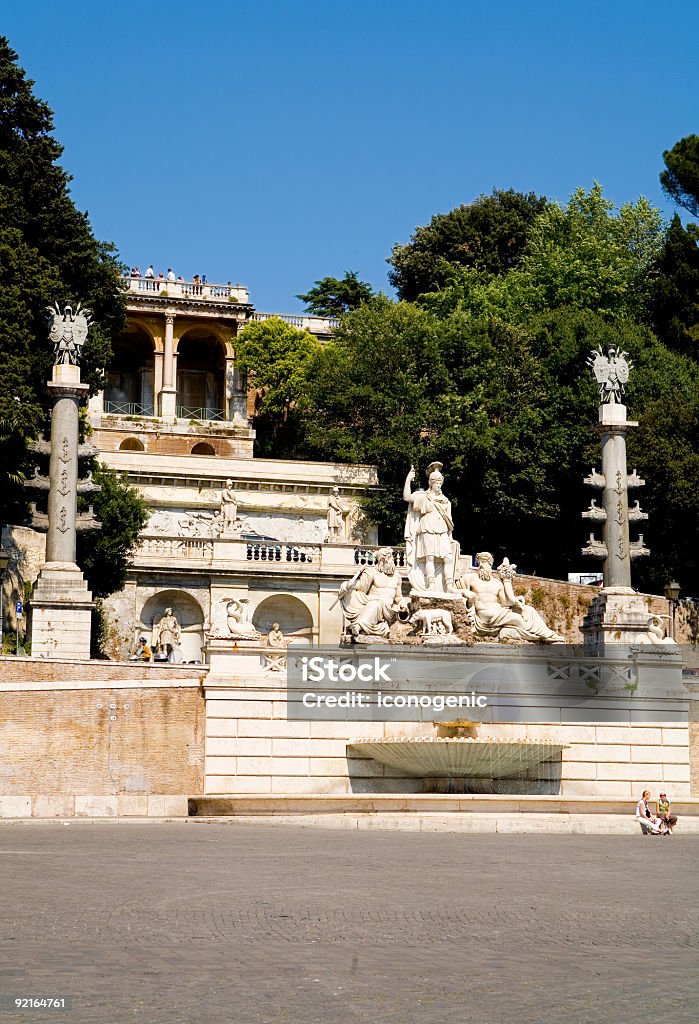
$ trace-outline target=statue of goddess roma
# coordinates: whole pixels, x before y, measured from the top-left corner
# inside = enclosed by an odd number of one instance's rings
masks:
[[[412,465],[405,481],[403,496],[409,507],[405,523],[406,560],[409,578],[413,592],[426,595],[455,595],[459,593],[454,580],[459,548],[452,536],[453,526],[450,500],[442,493],[443,475],[441,462],[433,462],[427,467],[428,490],[419,489],[413,492],[411,486],[416,474]]]

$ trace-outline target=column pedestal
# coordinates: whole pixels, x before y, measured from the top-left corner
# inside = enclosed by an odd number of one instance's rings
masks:
[[[48,528],[46,554],[47,560],[40,572],[34,587],[29,610],[29,626],[31,633],[32,657],[87,660],[90,656],[91,613],[93,606],[92,595],[80,569],[75,562],[77,513],[79,402],[89,388],[81,383],[79,366],[69,364],[58,364],[53,367],[52,380],[48,386],[54,401],[51,423],[50,485],[48,499]]]
[[[160,394],[160,416],[164,419],[174,421],[176,418],[176,389],[173,387],[163,387]]]
[[[649,631],[650,612],[645,598],[631,588],[619,587],[605,587],[594,597],[584,618],[581,628],[583,634],[585,652],[603,654],[607,644],[620,645],[650,644]]]
[[[36,582],[30,605],[31,653],[33,657],[86,660],[90,658],[91,614],[93,606],[92,595],[81,571],[75,563],[65,562],[47,562],[43,567]]]

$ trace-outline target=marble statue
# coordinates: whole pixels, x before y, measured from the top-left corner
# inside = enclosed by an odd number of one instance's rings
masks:
[[[49,337],[54,347],[54,363],[58,365],[62,364],[79,365],[83,346],[87,338],[92,319],[90,310],[78,304],[75,313],[70,305],[66,305],[64,311],[62,311],[57,303],[46,308],[49,321]]]
[[[599,389],[601,404],[621,403],[625,390],[625,386],[629,379],[629,371],[632,364],[628,358],[628,352],[622,351],[617,348],[610,347],[606,356],[599,345],[597,350],[593,350],[587,361],[591,368]]]
[[[495,637],[501,640],[513,640],[540,643],[554,643],[565,642],[564,638],[550,629],[535,609],[526,603],[524,598],[515,594],[512,582],[517,568],[505,558],[495,573],[493,569],[494,559],[490,552],[482,552],[477,555],[478,568],[467,573],[460,579],[460,589],[466,603],[471,623],[476,635]]]
[[[421,637],[453,635],[454,630],[450,610],[437,608],[435,609],[419,609],[410,616],[409,623],[420,627]]]
[[[339,600],[345,617],[346,631],[358,642],[369,642],[388,639],[390,627],[401,612],[407,614],[407,606],[403,599],[400,573],[396,570],[392,549],[383,547],[377,553],[375,566],[363,566],[352,579],[341,584],[339,591]]]
[[[676,641],[672,638],[666,635],[661,616],[654,614],[650,617],[647,633],[647,641],[655,645],[671,645],[676,646]]]
[[[244,597],[239,599],[233,598],[229,599],[226,605],[226,616],[227,628],[230,635],[237,639],[252,640],[259,640],[261,636],[252,623],[250,615],[249,599]]]
[[[221,506],[220,510],[221,518],[221,536],[229,535],[237,531],[235,530],[237,519],[237,497],[233,489],[233,480],[227,479],[225,488],[221,491]]]
[[[455,566],[458,555],[458,545],[452,538],[453,523],[450,502],[443,492],[442,462],[433,462],[427,467],[428,489],[412,491],[411,486],[416,474],[414,467],[410,468],[405,481],[403,496],[408,505],[404,535],[406,543],[406,563],[408,567],[408,577],[412,588],[411,593],[428,596],[458,594],[454,581]]]
[[[218,510],[214,512],[202,511],[192,511],[181,516],[178,521],[178,535],[185,537],[218,537],[221,530],[221,515]]]
[[[327,534],[329,542],[337,542],[343,540],[345,510],[340,500],[340,492],[338,487],[334,487],[328,501],[327,520]]]
[[[283,633],[280,628],[280,624],[275,622],[267,636],[267,646],[271,648],[285,648],[287,645],[287,641]]]
[[[169,657],[179,648],[181,633],[181,627],[177,617],[173,614],[172,607],[167,607],[163,615],[158,622],[154,624],[153,633],[153,648],[158,648]]]

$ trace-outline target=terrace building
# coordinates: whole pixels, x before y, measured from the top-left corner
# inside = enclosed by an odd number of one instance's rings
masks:
[[[246,287],[125,277],[127,328],[117,342],[107,388],[89,402],[93,441],[103,462],[126,475],[145,497],[152,511],[125,588],[106,602],[112,622],[112,653],[124,657],[140,634],[150,637],[154,624],[169,606],[183,625],[182,649],[185,660],[204,660],[207,635],[230,598],[247,598],[254,624],[264,635],[276,621],[287,636],[318,642],[336,642],[342,624],[338,606],[331,608],[340,580],[352,574],[361,560],[371,560],[376,531],[362,514],[359,499],[378,484],[373,467],[253,458],[252,397],[245,392],[236,362],[236,338],[247,323],[274,315],[255,310]],[[337,321],[313,316],[283,316],[284,320],[327,342]],[[328,544],[327,511],[333,488],[338,486],[344,511],[342,537]],[[221,535],[221,495],[229,480],[237,500],[236,534]]]

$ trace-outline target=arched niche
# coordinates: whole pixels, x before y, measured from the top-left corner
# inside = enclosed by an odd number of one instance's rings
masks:
[[[268,634],[274,623],[278,623],[287,640],[303,640],[312,643],[313,629],[313,620],[311,612],[301,600],[289,594],[277,594],[264,599],[256,608],[253,614],[253,623],[257,630],[264,635]]]
[[[105,412],[126,415],[153,416],[154,402],[153,393],[154,355],[152,339],[142,329],[131,326],[113,342],[113,356],[108,371],[108,382],[104,394]]]
[[[207,456],[215,456],[216,452],[213,446],[207,442],[199,442],[192,447],[191,452],[192,455]]]
[[[204,637],[204,613],[199,603],[188,593],[174,589],[168,589],[151,596],[143,605],[140,616],[140,635],[146,636],[148,641],[152,642],[155,625],[165,613],[167,608],[171,608],[180,625],[181,631],[181,639],[180,644],[183,662],[201,662]]]
[[[186,418],[210,420],[221,420],[225,418],[225,349],[220,339],[203,328],[195,328],[186,332],[179,340],[177,348],[177,415]]]
[[[125,438],[119,446],[119,451],[127,451],[142,452],[145,450],[144,445],[138,438]]]

